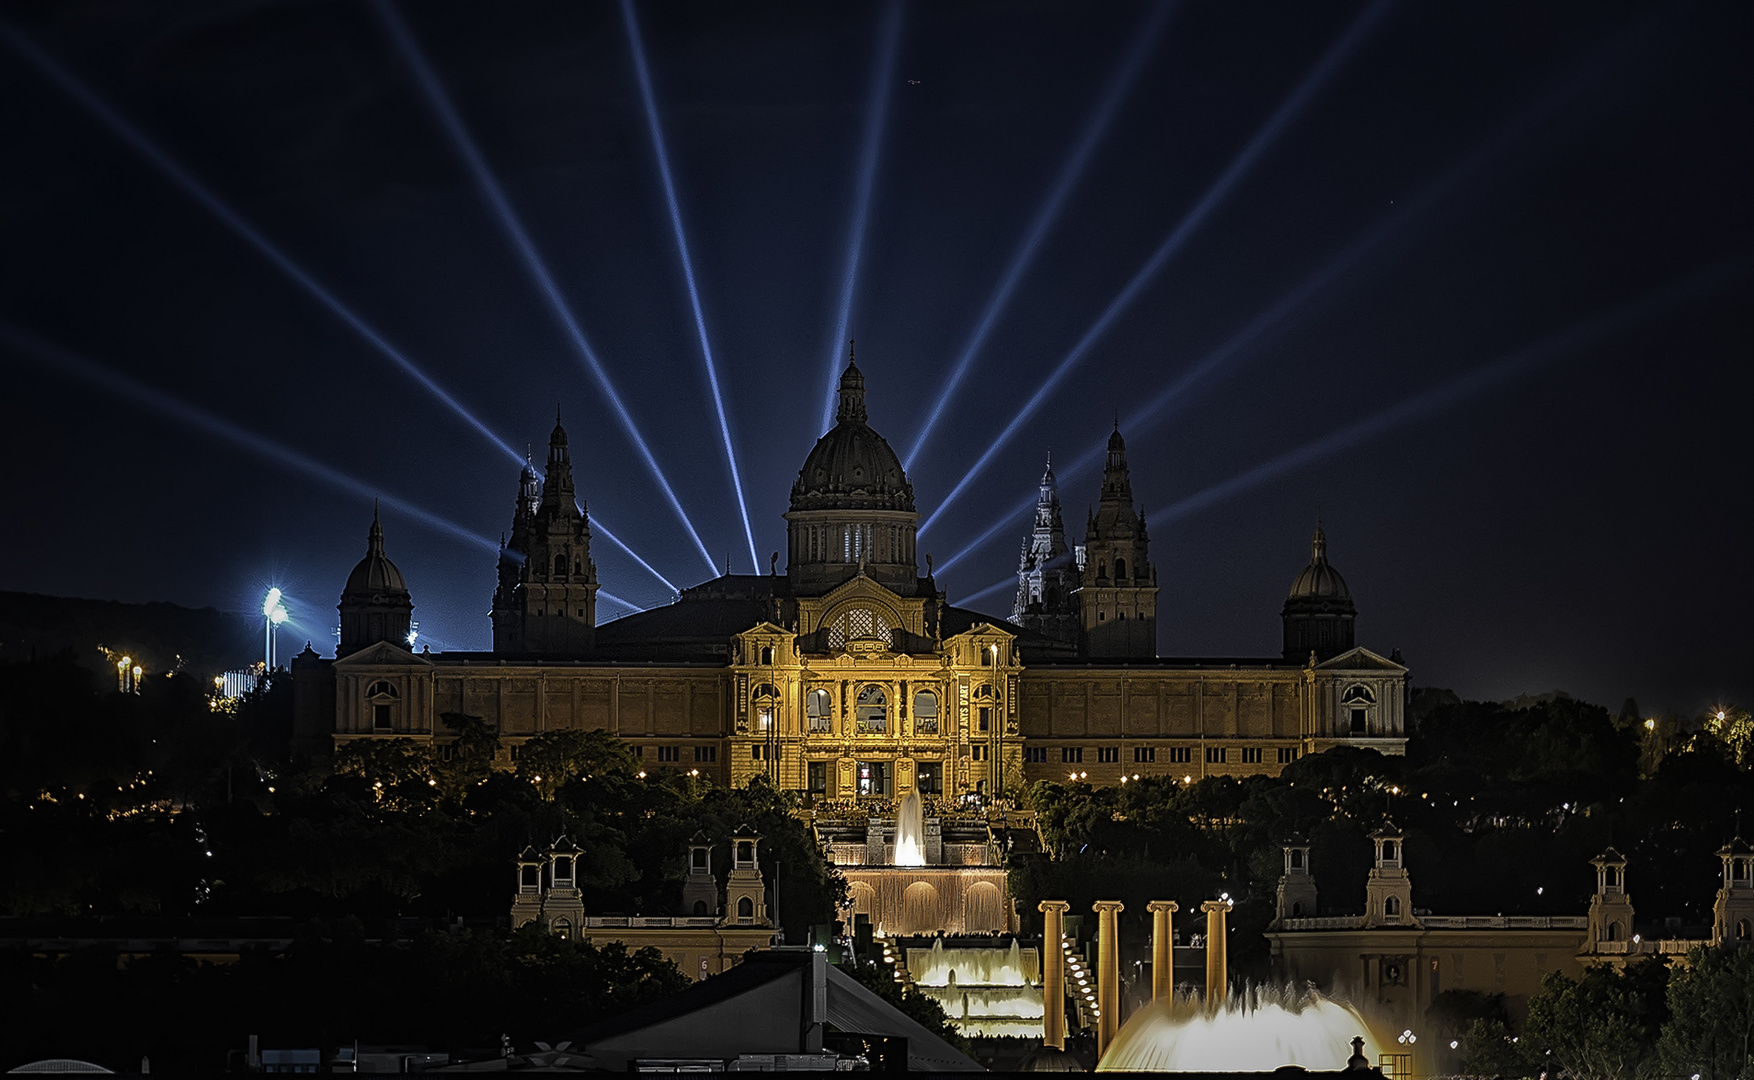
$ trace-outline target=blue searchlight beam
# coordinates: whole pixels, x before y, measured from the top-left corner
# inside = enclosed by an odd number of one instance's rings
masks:
[[[835,328],[829,351],[826,388],[820,430],[825,433],[833,424],[838,398],[838,378],[841,366],[842,349],[847,345],[850,313],[874,183],[879,151],[890,99],[902,20],[902,0],[889,0],[883,10],[879,33],[879,42],[859,162],[853,212],[851,216]]]
[[[0,21],[0,36],[18,53],[125,142],[213,214],[411,378],[514,461],[522,463],[523,457],[372,327],[176,161],[24,35]]]
[[[563,297],[561,291],[498,182],[401,17],[390,0],[374,0],[375,9],[443,127],[448,134],[540,292],[612,408],[627,435],[714,577],[719,571],[634,420]]]
[[[1006,444],[1011,440],[1119,317],[1125,313],[1210,214],[1224,200],[1338,68],[1342,65],[1394,0],[1375,0],[1334,44],[1152,254],[992,443],[928,518],[919,527],[917,535],[923,536],[937,519],[955,502]]]
[[[1029,268],[1039,248],[1114,117],[1158,43],[1175,5],[1171,0],[1151,5],[1143,25],[1133,37],[1133,43],[1060,171],[990,298],[950,375],[903,460],[904,470],[911,468],[1005,308],[1020,279]]]
[[[760,567],[734,447],[705,322],[693,267],[659,118],[650,72],[636,15],[631,0],[622,0],[621,8],[645,108],[648,129],[659,169],[675,241],[685,278],[704,363],[721,433],[727,463],[750,554],[752,572],[760,574]]]

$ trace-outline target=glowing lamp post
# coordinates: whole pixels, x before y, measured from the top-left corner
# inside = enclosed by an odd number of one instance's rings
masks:
[[[277,587],[273,587],[266,594],[262,608],[265,635],[264,648],[264,673],[270,673],[274,670],[275,660],[275,628],[288,619],[288,613],[283,603],[281,590]]]

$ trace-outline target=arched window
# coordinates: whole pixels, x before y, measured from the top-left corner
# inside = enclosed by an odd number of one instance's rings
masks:
[[[771,646],[762,646],[760,650],[759,659],[759,664],[766,666],[771,666],[774,662],[774,648]]]
[[[1115,577],[1117,581],[1127,578],[1127,570],[1124,558],[1117,557],[1115,564]]]
[[[882,687],[873,684],[863,687],[858,693],[855,713],[859,732],[886,732],[887,710],[887,697]]]
[[[757,730],[764,732],[773,730],[779,695],[777,688],[771,684],[765,683],[756,686],[752,692],[753,705],[757,720]]]
[[[1384,899],[1384,912],[1385,920],[1390,921],[1398,921],[1400,913],[1400,903],[1399,898],[1391,896]]]
[[[914,695],[913,706],[916,731],[929,734],[938,732],[939,707],[936,693],[930,690],[920,690]]]
[[[842,648],[848,641],[863,639],[879,639],[887,645],[892,643],[892,629],[882,616],[864,608],[855,608],[844,612],[831,623],[829,629],[829,644],[831,648]]]
[[[1742,941],[1746,941],[1750,939],[1750,922],[1746,919],[1740,919],[1737,923],[1735,933],[1736,939]]]
[[[738,918],[745,920],[752,919],[754,914],[754,906],[751,897],[743,896],[738,901]]]
[[[562,917],[556,919],[552,925],[553,932],[558,936],[570,939],[571,937],[572,926],[569,919]]]
[[[1373,692],[1367,687],[1363,685],[1354,685],[1346,690],[1341,699],[1343,704],[1353,704],[1370,705],[1375,704],[1376,700]]]
[[[564,576],[567,574],[568,562],[566,554],[564,553],[557,553],[554,558],[554,576]]]
[[[388,731],[394,728],[395,707],[399,697],[399,693],[393,684],[384,680],[378,680],[368,686],[365,697],[372,719],[373,730]]]
[[[1618,922],[1611,922],[1607,925],[1606,932],[1606,940],[1611,942],[1620,941],[1620,926]]]
[[[1097,578],[1102,579],[1107,579],[1107,565],[1106,561],[1099,561]]]
[[[1301,901],[1295,901],[1293,904],[1291,914],[1294,917],[1302,917],[1303,911]]]
[[[826,689],[812,689],[806,694],[805,703],[809,731],[813,733],[824,733],[832,731],[832,697]]]
[[[697,899],[693,905],[693,914],[696,916],[704,916],[710,914],[707,909],[706,901]]]

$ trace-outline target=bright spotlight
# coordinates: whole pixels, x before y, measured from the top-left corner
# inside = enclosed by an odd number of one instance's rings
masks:
[[[0,37],[49,79],[232,230],[446,407],[515,461],[521,462],[523,456],[498,436],[364,320],[177,162],[27,37],[1,22]]]
[[[916,534],[923,537],[936,519],[961,495],[1000,450],[1045,403],[1059,385],[1120,316],[1127,311],[1211,213],[1223,201],[1370,30],[1394,0],[1375,0],[1334,44],[1152,254],[963,477],[919,527]]]
[[[117,371],[96,363],[12,325],[0,321],[0,344],[52,371],[113,395],[135,407],[143,406],[290,471],[304,475],[329,486],[365,498],[379,497],[381,489],[289,448],[245,430]],[[497,554],[497,542],[394,495],[382,494],[383,503],[432,528]]]
[[[1107,129],[1122,100],[1127,96],[1159,39],[1175,6],[1170,3],[1158,3],[1149,7],[1144,24],[1132,37],[1132,44],[1054,182],[976,324],[940,394],[903,459],[904,470],[910,468],[1000,316],[1018,282],[1032,263],[1034,256]]]
[[[278,587],[271,587],[265,597],[262,608],[263,615],[271,617],[275,609],[280,606],[282,593]]]
[[[731,435],[708,336],[696,281],[659,119],[650,73],[636,15],[631,0],[622,0],[621,8],[645,108],[649,131],[660,172],[674,236],[682,266],[697,330],[701,351],[722,437],[725,454],[745,533],[754,574],[761,572]]]
[[[1500,384],[1598,346],[1644,322],[1715,293],[1744,275],[1750,268],[1751,258],[1744,256],[1713,265],[1678,282],[1658,288],[1614,310],[1598,312],[1533,343],[1397,403],[1384,410],[1192,495],[1149,516],[1159,523],[1179,519],[1305,466],[1437,413]]]
[[[866,114],[866,125],[860,153],[853,211],[850,220],[835,328],[829,350],[826,391],[820,429],[824,433],[834,424],[842,353],[848,339],[848,325],[877,166],[877,161],[891,93],[902,18],[902,0],[889,0],[883,10],[879,33],[879,42]]]
[[[374,7],[403,58],[413,72],[429,104],[465,162],[474,179],[542,295],[620,421],[621,426],[715,577],[718,569],[611,380],[562,295],[560,289],[502,189],[395,7],[387,0],[376,0]],[[514,452],[513,456],[522,464],[523,457]]]
[[[277,604],[272,611],[268,613],[268,619],[277,626],[286,622],[289,616],[287,610],[284,606]]]

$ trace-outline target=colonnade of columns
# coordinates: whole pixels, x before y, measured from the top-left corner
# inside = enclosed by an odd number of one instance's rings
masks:
[[[1118,917],[1125,907],[1120,900],[1098,900],[1091,905],[1097,917],[1096,1016],[1097,1051],[1099,1060],[1114,1040],[1120,1028],[1119,938]],[[1066,901],[1050,900],[1038,904],[1044,918],[1042,965],[1044,997],[1043,1046],[1065,1049],[1064,966],[1064,918],[1071,905]],[[1227,948],[1227,915],[1233,903],[1226,898],[1204,902],[1200,909],[1207,914],[1205,1007],[1213,1011],[1228,997]],[[1153,900],[1146,905],[1152,916],[1152,1000],[1168,1000],[1174,993],[1174,959],[1171,915],[1180,909],[1175,901]]]

